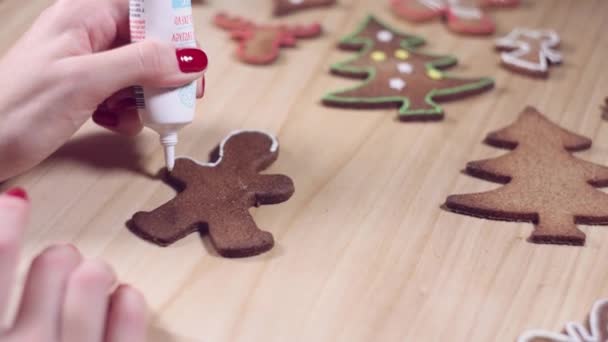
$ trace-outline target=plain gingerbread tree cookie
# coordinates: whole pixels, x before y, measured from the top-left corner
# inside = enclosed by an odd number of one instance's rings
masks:
[[[527,107],[520,115],[515,123],[499,131],[489,134],[486,140],[489,145],[514,150],[508,154],[494,159],[472,162],[467,165],[466,172],[475,177],[504,184],[501,188],[483,193],[449,196],[446,202],[447,208],[453,212],[490,219],[533,222],[536,226],[529,240],[534,243],[584,245],[585,241],[585,234],[577,228],[576,224],[608,225],[608,195],[594,188],[608,186],[608,168],[579,159],[573,156],[571,152],[589,149],[592,144],[591,140],[563,129],[547,119],[533,107]]]
[[[274,244],[273,235],[259,229],[249,212],[250,208],[287,201],[294,194],[294,185],[289,177],[282,175],[263,175],[258,173],[268,167],[278,158],[279,146],[275,138],[265,133],[254,131],[237,131],[228,136],[219,146],[219,159],[213,163],[202,164],[190,159],[182,158],[177,159],[175,167],[167,179],[168,183],[176,187],[179,192],[176,197],[162,206],[150,212],[139,212],[134,215],[129,226],[134,233],[143,238],[162,246],[169,245],[197,231],[206,231],[219,254],[225,257],[244,257],[256,255],[270,250]]]

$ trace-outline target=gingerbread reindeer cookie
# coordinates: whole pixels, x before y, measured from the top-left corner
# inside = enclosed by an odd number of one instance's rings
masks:
[[[263,253],[271,249],[274,244],[273,235],[259,229],[249,212],[249,208],[261,205],[281,203],[288,200],[294,193],[294,185],[289,177],[282,175],[263,175],[258,173],[268,167],[278,158],[279,146],[275,138],[265,133],[254,131],[238,131],[231,134],[220,144],[217,162],[204,164],[185,158],[178,158],[174,169],[167,177],[167,182],[175,187],[179,192],[175,198],[151,212],[139,212],[134,215],[129,225],[132,231],[140,237],[162,246],[169,245],[197,231],[208,232],[210,239],[220,255],[227,257],[247,257]]]
[[[603,342],[608,341],[608,300],[604,299],[595,303],[589,316],[587,324],[585,325],[574,322],[567,323],[562,333],[558,333],[541,330],[531,330],[526,332],[519,337],[518,342]]]
[[[516,28],[508,35],[496,41],[496,50],[505,51],[501,53],[502,65],[511,70],[531,76],[540,77],[547,77],[549,72],[549,65],[554,64],[558,64],[562,62],[562,55],[555,50],[560,44],[560,38],[556,32],[548,30],[536,30]]]
[[[274,0],[275,9],[274,10],[274,16],[281,16],[286,15],[302,10],[320,7],[324,7],[331,6],[336,4],[336,0]]]
[[[238,17],[231,17],[224,13],[220,13],[214,19],[215,25],[230,32],[233,39],[240,42],[237,52],[238,58],[245,63],[257,65],[265,65],[274,63],[279,57],[281,48],[291,47],[295,47],[298,39],[307,39],[319,37],[323,31],[319,23],[303,26],[271,25],[266,26],[262,25],[258,25],[248,20]]]

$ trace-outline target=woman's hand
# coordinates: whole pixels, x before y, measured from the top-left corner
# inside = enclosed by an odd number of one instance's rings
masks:
[[[186,64],[178,61],[176,50],[173,45],[150,41],[126,45],[129,40],[128,0],[59,0],[44,11],[29,30],[0,61],[0,77],[5,84],[0,97],[0,182],[37,164],[66,142],[93,113],[97,122],[116,131],[135,134],[142,128],[135,113],[132,100],[125,100],[132,85],[140,85],[163,88],[181,86],[201,78],[206,66],[206,58],[201,50],[192,49],[188,52],[196,59]]]
[[[145,304],[141,294],[126,285],[116,286],[116,278],[110,267],[99,261],[85,260],[73,246],[54,246],[47,249],[35,258],[29,269],[20,305],[14,323],[5,330],[0,329],[0,342],[25,342],[36,341],[59,342],[145,342],[147,327]],[[5,311],[13,284],[14,275],[18,264],[18,254],[29,213],[29,204],[24,191],[17,189],[0,196],[0,323]]]

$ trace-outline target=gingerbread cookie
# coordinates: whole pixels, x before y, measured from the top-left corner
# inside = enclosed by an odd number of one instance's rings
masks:
[[[316,23],[308,26],[292,26],[282,25],[270,26],[258,25],[250,21],[237,17],[230,17],[225,14],[221,13],[216,16],[214,21],[217,26],[230,32],[233,39],[239,41],[239,46],[237,51],[237,55],[240,60],[248,64],[261,65],[271,64],[277,60],[279,56],[281,48],[291,47],[295,47],[298,39],[308,39],[318,37],[323,33],[320,25]]]
[[[494,81],[488,78],[458,78],[441,71],[457,64],[456,58],[449,56],[437,56],[417,52],[416,47],[424,43],[423,39],[402,33],[391,28],[370,16],[363,23],[355,33],[343,39],[339,47],[346,49],[355,49],[360,51],[356,57],[331,67],[332,72],[342,76],[366,79],[361,85],[328,94],[323,99],[324,105],[353,108],[399,108],[399,119],[403,121],[420,120],[439,120],[443,118],[443,110],[435,101],[453,100],[480,93],[493,87]]]
[[[520,0],[480,0],[480,5],[484,7],[510,7],[510,8],[519,6],[520,4]]]
[[[586,324],[581,324],[574,322],[567,323],[562,333],[558,333],[541,330],[531,330],[526,332],[519,337],[518,342],[601,342],[608,341],[608,300],[604,299],[595,303],[590,314]]]
[[[143,238],[162,246],[169,245],[197,231],[204,231],[208,233],[212,242],[219,254],[225,257],[245,257],[260,254],[271,249],[274,244],[273,235],[259,229],[249,212],[249,208],[267,204],[277,204],[288,200],[294,194],[294,185],[289,177],[282,175],[262,175],[258,173],[268,167],[278,158],[279,146],[277,140],[266,133],[254,131],[238,131],[229,135],[219,146],[219,156],[216,162],[203,164],[187,158],[177,158],[174,170],[167,176],[167,181],[179,191],[175,198],[153,211],[136,213],[129,225],[133,232]]]
[[[457,213],[497,220],[534,222],[535,228],[529,240],[534,243],[552,244],[585,245],[585,234],[577,228],[576,224],[602,225],[608,224],[608,195],[594,188],[608,186],[608,168],[575,158],[571,152],[589,149],[592,143],[589,139],[570,132],[549,121],[533,107],[527,107],[521,114],[516,122],[510,126],[488,135],[486,142],[493,146],[514,151],[498,158],[468,163],[466,171],[472,176],[506,185],[498,189],[482,193],[450,196],[446,202],[447,209]]]
[[[547,30],[536,30],[516,28],[508,35],[496,41],[496,49],[502,51],[501,58],[502,65],[508,69],[524,74],[537,77],[547,77],[549,73],[549,65],[554,64],[558,64],[562,62],[562,55],[554,49],[560,45],[560,38],[556,32]]]
[[[336,0],[274,0],[275,9],[274,10],[274,16],[281,16],[286,15],[302,10],[314,8],[321,7],[331,6],[336,4]]]
[[[468,0],[391,0],[391,8],[395,14],[409,21],[416,22],[423,22],[435,19],[444,19],[449,29],[454,32],[461,34],[476,35],[487,35],[495,33],[495,24],[492,18],[475,3]]]

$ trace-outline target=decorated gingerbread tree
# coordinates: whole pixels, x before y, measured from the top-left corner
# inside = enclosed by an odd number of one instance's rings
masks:
[[[449,75],[441,70],[458,64],[456,58],[449,56],[438,56],[426,54],[417,51],[417,47],[424,44],[424,40],[418,37],[405,34],[391,28],[372,17],[368,17],[355,33],[343,39],[340,48],[359,51],[358,55],[354,58],[332,66],[332,72],[342,76],[365,79],[363,83],[355,87],[331,93],[325,96],[323,101],[326,105],[355,108],[374,108],[399,107],[399,118],[404,121],[415,120],[438,120],[443,118],[443,109],[435,102],[460,98],[482,92],[493,87],[494,81],[488,78],[460,78]]]
[[[608,168],[575,158],[570,152],[585,150],[591,148],[591,140],[563,129],[548,120],[534,108],[527,107],[514,124],[487,136],[487,143],[497,147],[510,149],[514,151],[498,158],[468,163],[467,171],[470,175],[507,185],[496,190],[474,194],[449,196],[446,203],[447,208],[455,212],[492,219],[534,222],[536,226],[530,238],[530,242],[557,244],[584,245],[586,235],[577,228],[575,224],[608,224],[608,195],[594,188],[608,185]]]

